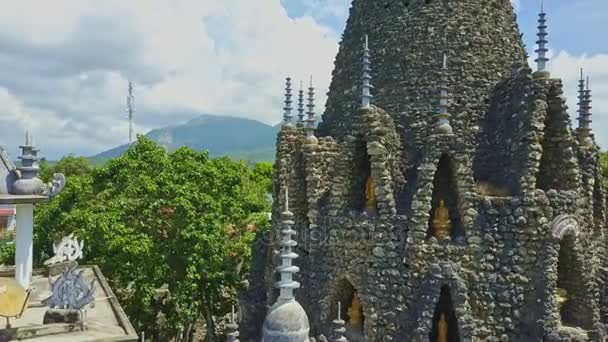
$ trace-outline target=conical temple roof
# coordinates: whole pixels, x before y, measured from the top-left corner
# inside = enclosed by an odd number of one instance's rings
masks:
[[[511,70],[514,65],[526,64],[526,55],[510,2],[503,0],[480,1],[476,0],[420,0],[398,1],[354,0],[337,57],[325,113],[319,128],[320,135],[344,136],[349,134],[360,104],[361,84],[360,77],[362,50],[365,34],[369,35],[370,51],[373,62],[372,75],[374,82],[374,104],[384,109],[399,120],[404,128],[403,134],[407,149],[418,148],[432,132],[434,116],[438,109],[438,90],[440,85],[442,60],[445,53],[450,61],[450,67],[446,78],[453,97],[450,111],[454,116],[452,123],[455,134],[464,135],[464,139],[475,136],[479,117],[484,109],[484,100],[496,83]]]

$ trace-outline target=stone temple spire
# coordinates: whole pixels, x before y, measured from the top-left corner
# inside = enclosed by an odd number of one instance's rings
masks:
[[[363,53],[362,64],[363,68],[362,79],[362,85],[361,104],[362,108],[369,108],[371,105],[371,101],[372,97],[371,90],[373,87],[371,83],[372,78],[371,75],[371,68],[370,53],[369,46],[368,37],[369,36],[365,35],[365,40]]]
[[[587,76],[586,85],[582,70],[581,68],[581,78],[579,81],[579,115],[578,120],[579,122],[577,130],[579,135],[579,141],[582,145],[586,147],[590,146],[594,143],[591,138],[591,108],[592,110],[591,103],[591,91],[589,87],[589,79]]]
[[[289,211],[288,202],[288,187],[285,190],[285,211],[281,214],[282,218],[282,238],[280,242],[281,249],[280,253],[281,265],[276,268],[276,272],[280,274],[280,280],[276,283],[276,287],[280,290],[279,296],[274,304],[270,309],[264,321],[262,332],[262,342],[308,342],[310,329],[308,317],[301,305],[297,302],[292,291],[300,287],[300,283],[292,278],[300,269],[291,262],[299,256],[291,249],[298,245],[292,236],[297,233],[292,228],[295,223],[293,219],[294,214]]]
[[[300,82],[300,87],[298,99],[298,114],[297,127],[304,127],[304,118],[305,114],[304,105],[304,95],[303,84],[304,83]]]
[[[293,127],[292,120],[292,115],[291,113],[292,109],[291,104],[292,106],[292,101],[291,99],[292,95],[291,90],[292,92],[291,85],[291,78],[287,76],[286,80],[285,97],[284,103],[285,103],[283,119],[283,126],[292,127]]]
[[[534,60],[537,64],[537,69],[535,73],[538,77],[544,77],[548,78],[550,75],[548,71],[546,71],[546,63],[550,60],[545,56],[548,51],[546,46],[548,42],[546,38],[548,34],[546,30],[547,28],[546,21],[546,14],[544,11],[544,3],[545,2],[541,1],[541,10],[539,14],[538,27],[538,32],[537,34],[538,38],[537,43],[538,47],[535,51],[537,54],[537,58]]]
[[[341,317],[341,303],[339,302],[338,301],[337,319],[332,322],[335,328],[334,329],[334,337],[332,341],[335,342],[348,342],[348,341],[344,336],[345,331],[346,333],[345,322]]]
[[[440,88],[440,92],[439,111],[437,115],[437,126],[436,126],[438,134],[452,134],[453,132],[452,128],[449,121],[450,115],[448,111],[449,103],[448,85],[447,74],[447,56],[448,55],[444,54],[443,59],[442,72]]]
[[[315,89],[313,86],[313,80],[311,75],[310,80],[310,85],[308,89],[308,99],[307,110],[306,114],[307,114],[306,124],[307,140],[310,142],[316,142],[316,138],[314,134],[316,122],[315,117],[315,101],[314,97],[315,93]]]
[[[227,342],[239,342],[239,339],[238,324],[236,320],[236,314],[235,316],[234,306],[232,306],[232,310],[230,318],[230,322],[226,327],[226,332]]]

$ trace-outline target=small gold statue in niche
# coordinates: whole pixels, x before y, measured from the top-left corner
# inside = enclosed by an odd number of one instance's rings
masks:
[[[372,215],[376,214],[377,206],[377,202],[375,188],[375,184],[373,179],[370,174],[366,181],[365,192],[365,210],[368,215]]]
[[[554,295],[557,306],[557,311],[560,313],[565,303],[568,299],[568,291],[562,288],[556,288],[555,292],[554,290]]]
[[[449,215],[449,211],[443,199],[439,201],[439,206],[435,209],[432,222],[433,234],[437,239],[443,239],[450,236],[451,232],[451,223]]]
[[[439,320],[437,324],[437,342],[448,342],[448,324],[444,313],[442,313]]]
[[[355,292],[352,299],[351,306],[347,309],[347,314],[349,318],[348,324],[353,327],[358,329],[362,329],[362,307],[357,292]]]

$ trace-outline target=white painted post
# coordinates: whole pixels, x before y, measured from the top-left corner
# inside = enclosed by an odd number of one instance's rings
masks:
[[[30,286],[30,282],[32,273],[33,253],[33,203],[28,203],[26,204],[20,204],[16,205],[16,243],[15,264],[16,268],[15,273],[15,280],[19,283],[27,290]]]

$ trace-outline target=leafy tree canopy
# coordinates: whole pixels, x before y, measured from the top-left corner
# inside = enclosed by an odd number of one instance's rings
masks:
[[[145,137],[140,137],[126,153],[99,168],[91,169],[80,158],[66,157],[53,168],[71,175],[63,192],[51,202],[36,208],[35,261],[40,262],[49,256],[53,241],[71,232],[85,240],[85,262],[99,265],[115,289],[128,314],[137,327],[162,339],[159,332],[149,331],[156,327],[160,315],[166,320],[167,330],[174,332],[192,325],[201,317],[206,321],[208,329],[212,335],[214,324],[213,317],[224,314],[243,281],[243,269],[251,255],[251,246],[256,229],[265,229],[269,226],[265,212],[270,211],[266,196],[269,189],[271,169],[268,165],[258,165],[252,170],[242,163],[237,163],[225,158],[211,159],[206,152],[197,152],[185,147],[169,153]]]

